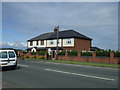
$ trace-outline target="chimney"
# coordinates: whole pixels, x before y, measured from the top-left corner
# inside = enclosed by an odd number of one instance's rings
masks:
[[[54,28],[54,32],[58,32],[59,30],[59,26],[58,26]]]

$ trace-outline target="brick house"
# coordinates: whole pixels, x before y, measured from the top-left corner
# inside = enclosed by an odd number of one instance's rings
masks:
[[[91,43],[92,39],[74,30],[69,30],[59,31],[59,29],[60,28],[56,27],[54,28],[54,32],[52,32],[44,33],[38,36],[31,39],[27,40],[27,48],[28,46],[27,50],[32,52],[41,51],[56,51],[56,49],[61,50],[68,50],[81,51],[83,50],[90,51],[91,45]],[[58,44],[57,43],[58,40]],[[58,49],[57,47],[58,46]]]

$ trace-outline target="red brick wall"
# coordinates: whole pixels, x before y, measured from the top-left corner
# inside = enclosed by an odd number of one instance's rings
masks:
[[[68,53],[65,53],[65,56],[58,56],[58,60],[62,60],[75,61],[81,61],[90,62],[94,62],[107,63],[112,63],[116,64],[120,63],[120,58],[116,58],[114,57],[114,53],[112,52],[110,53],[110,57],[96,57],[96,53],[95,52],[91,54],[93,55],[89,57],[84,57],[80,55],[82,54],[78,53],[78,56],[68,56]],[[35,56],[38,58],[41,56],[37,55],[32,55],[28,52],[27,54],[24,54],[24,57],[29,56],[31,58]],[[47,59],[47,54],[45,54],[44,57],[44,59]],[[55,58],[56,60],[56,55]]]
[[[80,51],[84,50],[89,51],[90,51],[91,44],[91,40],[88,40],[75,38],[74,43],[74,47],[63,47],[63,50],[67,50]]]
[[[91,43],[91,41],[89,40],[81,39],[75,38],[75,51],[82,51],[83,50],[90,51]]]
[[[107,63],[113,63],[117,64],[120,63],[120,58],[115,58],[113,57],[114,53],[110,53],[110,57],[96,57],[96,53],[93,53],[92,56],[88,57],[84,57],[80,56],[80,53],[78,53],[78,56],[68,56],[68,53],[66,53],[65,56],[58,56],[58,59],[61,60],[75,61],[80,61],[93,62]]]

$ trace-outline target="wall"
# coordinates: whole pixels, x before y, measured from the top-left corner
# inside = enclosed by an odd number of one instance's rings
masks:
[[[97,57],[95,52],[91,54],[93,55],[89,57],[84,57],[80,55],[82,54],[78,53],[78,56],[68,56],[68,53],[65,53],[65,56],[58,56],[58,60],[62,60],[75,61],[79,61],[92,62],[105,63],[112,63],[116,64],[120,63],[120,56],[119,58],[115,58],[114,55],[114,53],[112,52],[110,53],[110,57]],[[24,57],[28,57],[26,56],[32,57],[36,56],[38,58],[42,57],[37,54],[38,55],[31,55],[29,51],[27,54],[24,54]],[[47,54],[45,54],[44,57],[44,59],[47,59]],[[56,60],[56,56],[55,54],[55,58]]]
[[[74,41],[74,47],[63,47],[63,50],[67,50],[80,51],[87,50],[85,51],[90,51],[91,43],[91,41],[89,40],[81,39],[75,38]]]
[[[83,50],[90,51],[91,43],[91,41],[89,40],[81,39],[75,38],[75,51],[79,51],[78,50],[82,51]]]
[[[120,58],[116,58],[114,57],[114,53],[111,52],[110,55],[110,57],[96,57],[96,53],[93,53],[92,56],[88,57],[84,57],[79,54],[81,53],[78,53],[78,56],[68,56],[68,53],[65,53],[65,56],[58,56],[58,59],[61,60],[75,61],[79,61],[92,62],[106,63],[113,63],[117,64],[120,63]]]
[[[58,46],[63,48],[63,50],[67,50],[80,51],[84,50],[89,51],[90,51],[91,43],[91,41],[89,40],[74,38],[67,38],[65,39],[59,39],[59,43]],[[40,45],[41,40],[40,42],[39,40],[39,45],[36,45],[36,41],[33,41],[33,46],[30,46],[30,42],[28,42],[28,48],[37,47],[48,47],[46,48],[50,47],[48,48],[52,47],[56,47],[57,45],[57,40],[55,39],[52,40],[53,42],[53,44],[50,44],[50,42],[51,40],[44,40],[44,45]],[[70,39],[71,41],[71,43],[69,44],[67,44],[67,40]]]

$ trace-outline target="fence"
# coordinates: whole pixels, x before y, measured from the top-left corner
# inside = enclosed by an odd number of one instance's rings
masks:
[[[96,52],[94,52],[93,51],[92,56],[81,56],[81,55],[80,51],[77,56],[69,56],[67,52],[66,51],[65,56],[60,56],[59,54],[58,59],[60,60],[64,60],[75,61],[79,61],[92,62],[106,63],[113,63],[117,64],[120,63],[120,59],[119,57],[115,58],[117,57],[114,57],[114,52],[110,52],[110,57],[98,57],[96,56]],[[55,58],[56,58],[56,57],[55,56]]]
[[[114,52],[110,52],[110,56],[108,57],[100,57],[96,56],[96,52],[94,52],[93,51],[92,56],[81,56],[81,54],[79,51],[77,56],[70,56],[69,57],[68,52],[66,52],[65,55],[58,55],[58,60],[63,60],[74,61],[78,61],[93,62],[106,63],[110,63],[119,64],[120,62],[120,57],[114,57]],[[29,57],[30,58],[35,58],[44,59],[48,59],[48,55],[47,54],[41,55],[35,54],[37,55],[33,55],[29,52],[25,53],[27,54],[23,54],[25,58]],[[55,54],[55,58],[56,60],[56,56]]]

